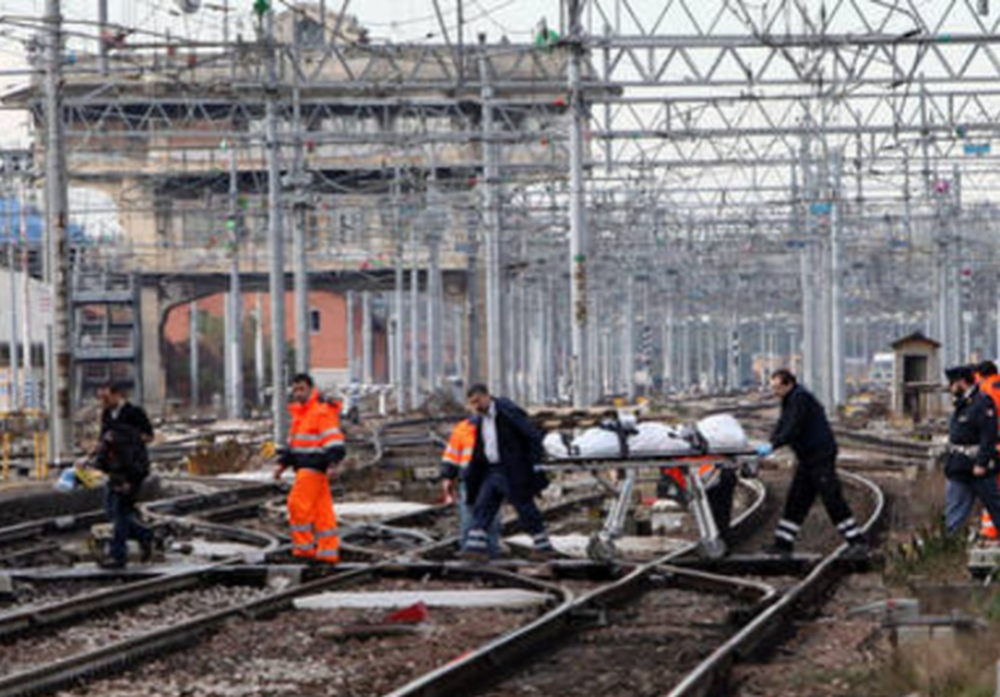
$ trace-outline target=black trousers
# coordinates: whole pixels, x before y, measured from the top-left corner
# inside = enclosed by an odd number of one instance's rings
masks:
[[[805,520],[817,496],[821,498],[831,521],[843,532],[841,525],[852,518],[852,513],[844,497],[841,484],[835,469],[836,453],[800,460],[797,465],[785,504],[783,518],[799,527]]]
[[[153,537],[153,531],[139,522],[137,506],[137,491],[122,492],[116,488],[109,482],[106,486],[105,506],[108,517],[113,526],[113,533],[109,549],[110,558],[115,562],[124,565],[127,561],[127,544],[129,539],[136,539],[142,544],[151,544]]]
[[[710,509],[721,538],[728,543],[730,539],[730,529],[734,496],[738,478],[736,471],[730,468],[720,468],[718,475],[718,480],[707,492],[707,497]]]

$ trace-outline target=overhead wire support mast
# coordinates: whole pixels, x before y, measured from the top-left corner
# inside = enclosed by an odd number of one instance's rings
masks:
[[[269,274],[269,285],[271,304],[271,358],[273,437],[276,445],[284,444],[287,425],[284,366],[286,352],[285,313],[284,237],[282,228],[280,158],[277,104],[277,59],[274,32],[274,11],[269,7],[261,17],[264,26],[263,39],[267,69],[265,93],[266,97],[266,150],[268,177],[268,237],[270,261]]]
[[[585,49],[581,17],[583,3],[579,0],[567,0],[569,4],[570,38],[567,43],[571,53],[568,68],[568,85],[570,93],[570,109],[572,121],[570,127],[570,246],[571,358],[570,363],[573,407],[585,407],[591,400],[589,358],[587,344],[588,304],[587,279],[587,259],[586,194],[584,180],[584,149],[583,134],[587,116],[583,102],[581,78],[583,57]]]
[[[68,191],[61,98],[62,40],[62,20],[60,0],[47,0],[46,20],[47,46],[45,81],[46,147],[46,183],[45,210],[47,242],[45,272],[45,281],[51,287],[53,316],[47,364],[49,376],[47,404],[51,417],[50,451],[53,464],[58,465],[72,460],[72,424],[70,410],[70,384],[71,365],[69,304],[70,300],[70,253],[68,235]]]
[[[293,194],[292,212],[293,216],[293,262],[295,342],[296,371],[300,373],[309,373],[311,363],[310,350],[310,328],[308,264],[306,239],[308,219],[310,176],[305,167],[302,136],[302,118],[300,90],[297,77],[293,91],[293,121],[295,129],[294,144],[294,165],[289,179],[289,187]]]
[[[229,214],[227,222],[232,247],[231,251],[229,312],[230,320],[229,331],[228,360],[227,365],[231,368],[228,378],[229,414],[232,419],[242,419],[244,394],[243,367],[242,311],[243,307],[240,275],[241,221],[239,206],[239,167],[237,157],[236,142],[229,142],[229,180],[228,203]]]
[[[493,101],[495,96],[487,53],[486,37],[481,35],[479,65],[481,83],[483,152],[484,156],[483,168],[485,183],[484,207],[486,211],[486,268],[487,370],[490,389],[498,393],[502,392],[506,384],[502,348],[500,338],[502,313],[500,267],[502,226],[499,159],[499,146],[495,140]]]

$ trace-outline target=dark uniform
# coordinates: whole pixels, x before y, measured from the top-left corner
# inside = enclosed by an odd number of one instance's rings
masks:
[[[998,428],[996,408],[991,398],[974,386],[966,394],[956,398],[949,428],[949,446],[945,462],[945,473],[947,478],[945,518],[948,531],[953,534],[959,532],[971,513],[976,497],[983,503],[993,520],[1000,520],[1000,491],[997,484],[997,456]],[[972,470],[977,466],[984,468],[986,473],[977,477]]]
[[[833,433],[823,407],[813,395],[800,385],[796,385],[782,400],[780,417],[771,438],[771,444],[775,449],[787,445],[795,452],[797,463],[786,501],[783,516],[777,527],[774,546],[780,551],[791,551],[801,528],[817,495],[821,498],[830,518],[842,536],[850,543],[864,543],[863,535],[844,498],[835,465],[838,449]]]

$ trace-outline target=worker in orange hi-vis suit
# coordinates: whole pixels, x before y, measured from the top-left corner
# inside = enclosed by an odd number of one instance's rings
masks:
[[[468,500],[465,478],[473,456],[478,430],[478,417],[473,416],[458,423],[454,428],[442,456],[440,475],[445,504],[457,503],[460,530],[460,546],[464,551],[472,522],[474,502]],[[501,552],[500,537],[502,530],[501,516],[499,512],[487,531],[487,552],[491,558],[499,556]]]
[[[340,562],[338,528],[329,483],[331,468],[342,460],[345,454],[344,436],[340,426],[341,403],[322,401],[310,375],[302,373],[295,376],[292,385],[292,399],[288,407],[292,418],[287,448],[279,452],[279,466],[274,473],[277,480],[288,466],[295,468],[295,481],[288,499],[288,509],[293,555],[333,564]]]
[[[989,396],[993,401],[997,409],[1000,410],[1000,378],[996,364],[992,361],[986,360],[978,364],[975,368],[975,377],[980,391]],[[986,540],[997,541],[1000,537],[994,522],[988,512],[984,510],[981,515],[980,530],[980,536]],[[1000,475],[997,482],[1000,483]]]

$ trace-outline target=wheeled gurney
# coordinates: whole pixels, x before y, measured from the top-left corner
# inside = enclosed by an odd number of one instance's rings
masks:
[[[546,461],[537,467],[546,472],[559,472],[619,470],[620,476],[614,490],[614,497],[601,529],[591,536],[587,550],[588,556],[595,561],[609,562],[616,557],[615,541],[624,531],[639,473],[646,470],[676,469],[683,473],[688,508],[694,516],[699,532],[701,553],[710,558],[718,558],[726,554],[726,547],[709,505],[707,491],[719,469],[733,469],[745,475],[756,475],[759,458],[736,420],[727,414],[704,420],[697,425],[674,428],[660,424],[637,424],[620,419],[605,422],[599,429],[613,435],[617,442],[617,448],[604,434],[585,433],[570,442],[562,435],[549,434],[546,438]],[[666,428],[658,453],[656,438],[642,438],[642,426]]]

